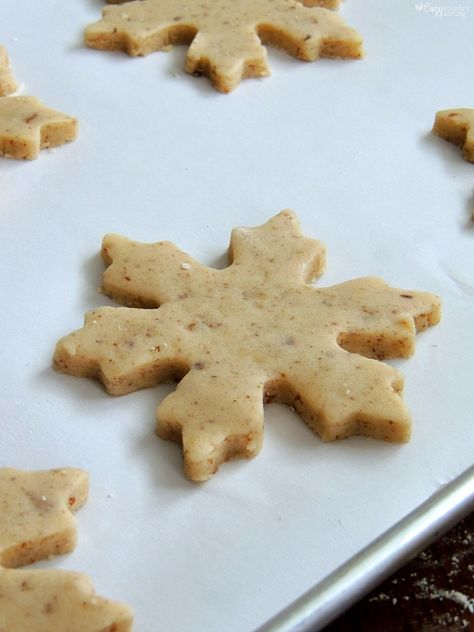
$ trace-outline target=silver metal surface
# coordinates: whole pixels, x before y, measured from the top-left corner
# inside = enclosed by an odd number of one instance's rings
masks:
[[[261,627],[255,632],[315,632],[322,628],[379,584],[383,580],[460,520],[474,508],[474,465],[460,476],[444,486],[419,507],[403,519],[293,603]]]

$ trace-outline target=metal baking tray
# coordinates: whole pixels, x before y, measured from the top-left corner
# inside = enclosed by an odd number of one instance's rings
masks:
[[[314,587],[262,626],[258,628],[258,632],[315,632],[322,628],[373,589],[389,575],[440,536],[474,509],[474,465],[457,478],[443,487],[420,506]]]

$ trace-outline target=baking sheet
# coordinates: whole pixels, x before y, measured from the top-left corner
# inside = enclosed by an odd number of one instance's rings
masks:
[[[364,37],[368,56],[361,62],[322,60],[308,65],[271,50],[272,78],[246,81],[231,95],[217,94],[206,81],[183,74],[184,47],[138,59],[83,48],[83,26],[98,18],[103,2],[82,0],[72,3],[3,0],[0,10],[0,41],[8,47],[16,75],[27,93],[80,119],[80,139],[31,163],[0,161],[0,279],[4,304],[0,314],[3,350],[0,386],[0,465],[36,469],[68,465],[86,468],[91,474],[91,499],[78,515],[79,545],[73,554],[39,564],[88,572],[100,594],[128,602],[136,610],[135,630],[250,630],[256,628],[333,571],[473,463],[472,386],[474,281],[473,166],[462,160],[460,150],[429,134],[437,109],[474,106],[469,62],[474,58],[474,5],[465,1],[466,11],[458,16],[433,12],[434,3],[345,2],[341,13]],[[417,337],[417,353],[411,360],[392,362],[406,375],[405,399],[413,415],[413,441],[398,447],[360,438],[324,445],[286,407],[267,405],[264,447],[257,459],[226,464],[210,482],[198,486],[183,478],[180,447],[154,437],[154,410],[171,387],[165,386],[118,398],[107,396],[99,384],[54,373],[49,364],[57,338],[81,326],[85,310],[112,303],[97,292],[103,267],[98,255],[102,235],[114,231],[142,241],[170,240],[202,262],[222,267],[231,227],[258,225],[286,206],[297,211],[305,234],[324,241],[328,248],[328,269],[318,284],[323,286],[366,275],[379,275],[393,286],[435,292],[443,297],[443,322]]]

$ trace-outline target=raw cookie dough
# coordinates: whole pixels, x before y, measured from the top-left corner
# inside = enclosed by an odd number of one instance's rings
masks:
[[[349,28],[341,17],[328,9],[316,6],[314,0],[302,4],[296,0],[216,0],[210,3],[191,3],[187,0],[136,0],[121,5],[104,7],[102,19],[86,28],[85,40],[89,47],[104,50],[124,50],[131,56],[145,55],[168,48],[174,44],[190,44],[185,69],[189,74],[207,74],[216,89],[226,93],[233,90],[243,78],[267,76],[271,73],[267,63],[266,44],[275,46],[300,59],[310,61],[323,57],[359,58],[363,55],[362,40],[355,30]]]
[[[440,300],[432,294],[394,289],[377,278],[364,278],[321,289],[307,285],[324,270],[325,250],[321,243],[302,236],[295,214],[286,210],[258,228],[234,228],[229,249],[230,266],[223,270],[212,269],[198,263],[170,242],[143,244],[114,234],[104,237],[102,255],[107,268],[103,280],[103,292],[130,307],[97,309],[87,314],[84,328],[58,341],[53,365],[61,372],[100,379],[109,393],[117,395],[152,386],[170,378],[181,379],[174,393],[166,397],[157,412],[157,432],[160,437],[182,443],[186,475],[199,482],[210,478],[222,462],[231,458],[256,456],[263,441],[263,402],[280,401],[294,407],[304,420],[325,442],[358,434],[391,441],[406,441],[410,434],[410,416],[402,400],[403,378],[397,370],[379,361],[385,358],[408,357],[414,352],[415,333],[440,321]]]
[[[32,563],[50,556],[62,554],[72,551],[76,544],[76,524],[71,512],[81,508],[86,501],[88,493],[88,474],[83,470],[68,468],[29,472],[3,467],[0,471],[0,566],[14,568]]]
[[[63,113],[47,108],[37,98],[30,96],[0,97],[0,156],[4,156],[17,159],[34,159],[38,157],[40,149],[56,147],[65,143],[75,140],[77,133],[77,120]]]
[[[0,468],[0,632],[129,632],[134,617],[126,605],[96,596],[89,578],[82,574],[54,569],[48,570],[15,570],[20,566],[51,556],[71,551],[76,543],[75,521],[70,513],[86,503],[88,492],[88,474],[82,470],[69,468],[30,472],[9,468]]]
[[[437,112],[433,129],[434,133],[443,138],[453,143],[462,147],[464,159],[474,163],[474,109],[454,109]]]

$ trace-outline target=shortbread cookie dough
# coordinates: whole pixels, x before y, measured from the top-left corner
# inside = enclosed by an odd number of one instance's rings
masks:
[[[103,18],[86,29],[85,39],[88,46],[103,50],[124,50],[131,56],[145,55],[168,48],[174,44],[190,44],[185,69],[189,74],[207,74],[216,89],[226,93],[233,90],[243,78],[268,76],[270,72],[267,62],[265,44],[273,45],[300,59],[310,61],[322,57],[360,58],[363,54],[361,37],[355,31],[347,26],[341,17],[328,9],[314,6],[314,0],[302,4],[296,0],[217,0],[207,3],[193,3],[186,0],[137,0],[118,6],[108,6],[103,9]]]
[[[464,159],[474,163],[474,109],[454,109],[437,112],[433,130],[435,134],[457,145],[462,147]]]
[[[47,108],[37,98],[30,96],[0,97],[0,156],[4,156],[17,159],[34,159],[38,157],[40,149],[56,147],[74,140],[77,135],[77,120],[63,113]]]
[[[11,94],[16,91],[18,86],[11,72],[10,61],[5,47],[0,45],[0,98]]]
[[[0,566],[14,568],[28,564],[47,557],[72,551],[76,543],[76,525],[71,512],[77,510],[86,502],[88,493],[88,474],[82,470],[69,468],[29,472],[3,467],[0,471]]]
[[[16,568],[50,556],[71,551],[76,543],[75,523],[70,513],[86,503],[88,491],[88,474],[82,470],[70,468],[31,472],[3,467],[0,471],[0,632],[128,632],[131,628],[133,616],[129,608],[123,604],[107,600],[96,595],[88,577],[78,573],[59,570],[16,570]]]
[[[293,406],[313,431],[326,441],[358,434],[391,441],[406,441],[410,434],[410,416],[402,400],[403,378],[397,370],[379,361],[385,358],[408,357],[414,352],[415,333],[440,321],[440,300],[432,294],[394,289],[377,278],[363,278],[320,290],[308,284],[324,270],[325,250],[322,243],[302,237],[296,216],[286,210],[258,228],[236,228],[232,233],[229,254],[231,265],[222,271],[205,267],[167,241],[147,245],[112,234],[105,237],[101,254],[108,268],[103,277],[103,292],[124,304],[136,307],[106,307],[87,313],[84,328],[58,341],[53,365],[61,372],[100,379],[110,394],[125,394],[173,378],[181,380],[174,393],[165,398],[157,412],[157,432],[160,437],[182,443],[187,477],[197,481],[209,479],[225,459],[256,456],[262,446],[264,402],[278,401]]]

